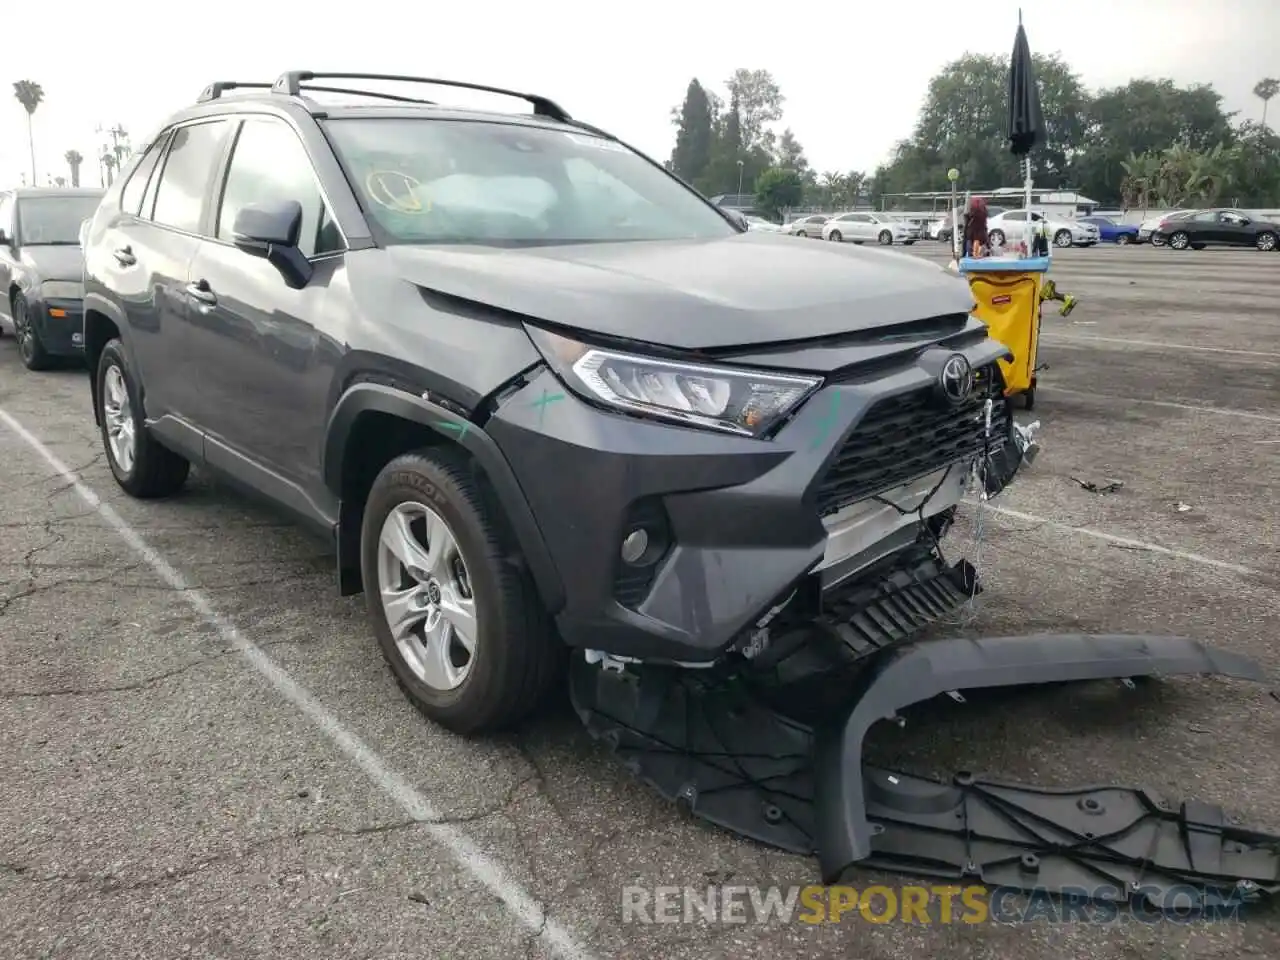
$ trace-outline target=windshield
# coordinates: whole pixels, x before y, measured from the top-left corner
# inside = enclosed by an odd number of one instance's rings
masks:
[[[385,242],[511,245],[712,238],[736,235],[736,229],[716,210],[661,169],[619,143],[588,134],[505,123],[424,118],[355,118],[328,120],[327,131],[356,188],[365,210],[381,229]]]
[[[55,196],[33,197],[20,197],[17,204],[17,221],[18,235],[24,245],[78,245],[81,222],[95,214],[101,198],[95,195],[61,197]]]

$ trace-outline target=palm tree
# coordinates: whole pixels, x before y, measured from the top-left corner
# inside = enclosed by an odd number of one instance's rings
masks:
[[[113,171],[115,170],[117,163],[115,155],[110,149],[105,150],[101,158],[101,162],[105,171],[105,182],[104,186],[109,187],[113,184]]]
[[[72,187],[79,188],[80,184],[80,168],[84,159],[81,153],[74,149],[70,149],[64,155],[64,159],[68,165],[70,170]]]
[[[836,203],[836,198],[840,193],[843,187],[843,176],[838,172],[830,171],[822,174],[820,180],[822,188],[827,194],[828,202],[834,210]]]
[[[1266,128],[1266,114],[1269,100],[1280,92],[1280,80],[1273,78],[1265,78],[1257,83],[1253,89],[1253,94],[1262,100],[1263,106],[1261,123],[1264,129]]]
[[[29,80],[21,80],[13,84],[15,98],[19,101],[27,113],[32,180],[33,184],[37,181],[32,118],[34,113],[44,96],[44,92],[40,84]]]

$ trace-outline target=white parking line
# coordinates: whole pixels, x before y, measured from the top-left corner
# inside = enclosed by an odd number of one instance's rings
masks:
[[[1256,351],[1185,344],[1084,335],[1072,336],[1049,332],[1041,334],[1040,339],[1071,343],[1072,342],[1094,342],[1109,343],[1157,349],[1170,349],[1247,356],[1274,359],[1280,359],[1280,352]]]
[[[1049,527],[1064,532],[1085,536],[1130,549],[1161,555],[1233,573],[1245,575],[1257,575],[1259,571],[1243,565],[1217,559],[1194,553],[1177,550],[1148,542],[1115,535],[1085,527],[1077,526],[1024,512],[996,506],[988,503],[981,508],[985,511],[1014,519]],[[965,502],[976,509],[978,505],[970,500]]]
[[[1255,412],[1178,402],[1126,397],[1075,390],[1050,384],[1037,386],[1037,392],[1055,393],[1096,400],[1143,404],[1200,413],[1216,414],[1234,418],[1274,422],[1280,422],[1280,416],[1263,414]]]
[[[9,413],[0,408],[0,421],[32,448],[161,578],[207,622],[227,645],[239,651],[252,667],[273,686],[279,695],[306,715],[381,791],[413,819],[422,822],[435,840],[453,859],[503,903],[523,925],[538,933],[555,955],[570,960],[591,960],[591,954],[568,929],[546,916],[543,906],[509,876],[502,866],[483,852],[464,832],[449,824],[439,822],[441,818],[429,801],[333,715],[311,694],[216,610],[202,593],[194,588],[125,521],[48,448]]]

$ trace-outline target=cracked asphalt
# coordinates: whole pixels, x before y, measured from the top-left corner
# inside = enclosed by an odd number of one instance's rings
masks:
[[[182,577],[185,592],[159,574],[33,447],[0,420],[0,957],[11,958],[534,958],[552,955],[539,915],[520,923],[473,860],[449,853],[441,837],[466,837],[595,958],[985,958],[1137,960],[1280,956],[1280,911],[1264,906],[1238,924],[956,926],[887,924],[623,924],[621,890],[628,884],[809,884],[817,866],[685,819],[590,741],[562,703],[515,735],[465,741],[427,723],[402,699],[366,627],[361,599],[336,597],[328,547],[199,474],[175,500],[142,504],[121,495],[104,464],[83,371],[27,373],[9,336],[0,340],[0,407],[36,437]],[[1060,252],[1053,270],[1060,287],[1083,298],[1070,319],[1046,316],[1038,403],[1045,453],[995,505],[1014,513],[965,514],[950,549],[977,558],[988,587],[960,631],[998,633],[1058,631],[1182,633],[1249,654],[1280,672],[1280,555],[1275,493],[1280,487],[1280,255],[1108,248]],[[905,728],[877,731],[871,752],[915,772],[966,769],[1054,784],[1117,782],[1220,803],[1254,821],[1280,829],[1280,707],[1264,689],[1220,679],[1174,679],[1129,690],[1108,684],[917,708]],[[430,823],[409,815],[328,732],[255,669],[229,630],[255,644],[432,809]],[[904,252],[942,262],[946,252],[925,242]],[[851,884],[911,881],[858,872]],[[1123,483],[1102,495],[1081,484]],[[222,619],[211,623],[196,594]]]

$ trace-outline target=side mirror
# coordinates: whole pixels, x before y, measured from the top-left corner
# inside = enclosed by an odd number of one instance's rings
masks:
[[[301,232],[302,208],[300,202],[288,200],[248,205],[237,212],[232,229],[234,246],[249,254],[264,258],[279,270],[288,284],[293,287],[302,287],[309,281],[313,267],[297,247]]]
[[[731,222],[741,231],[748,231],[749,225],[746,216],[736,209],[721,207],[722,211]]]

